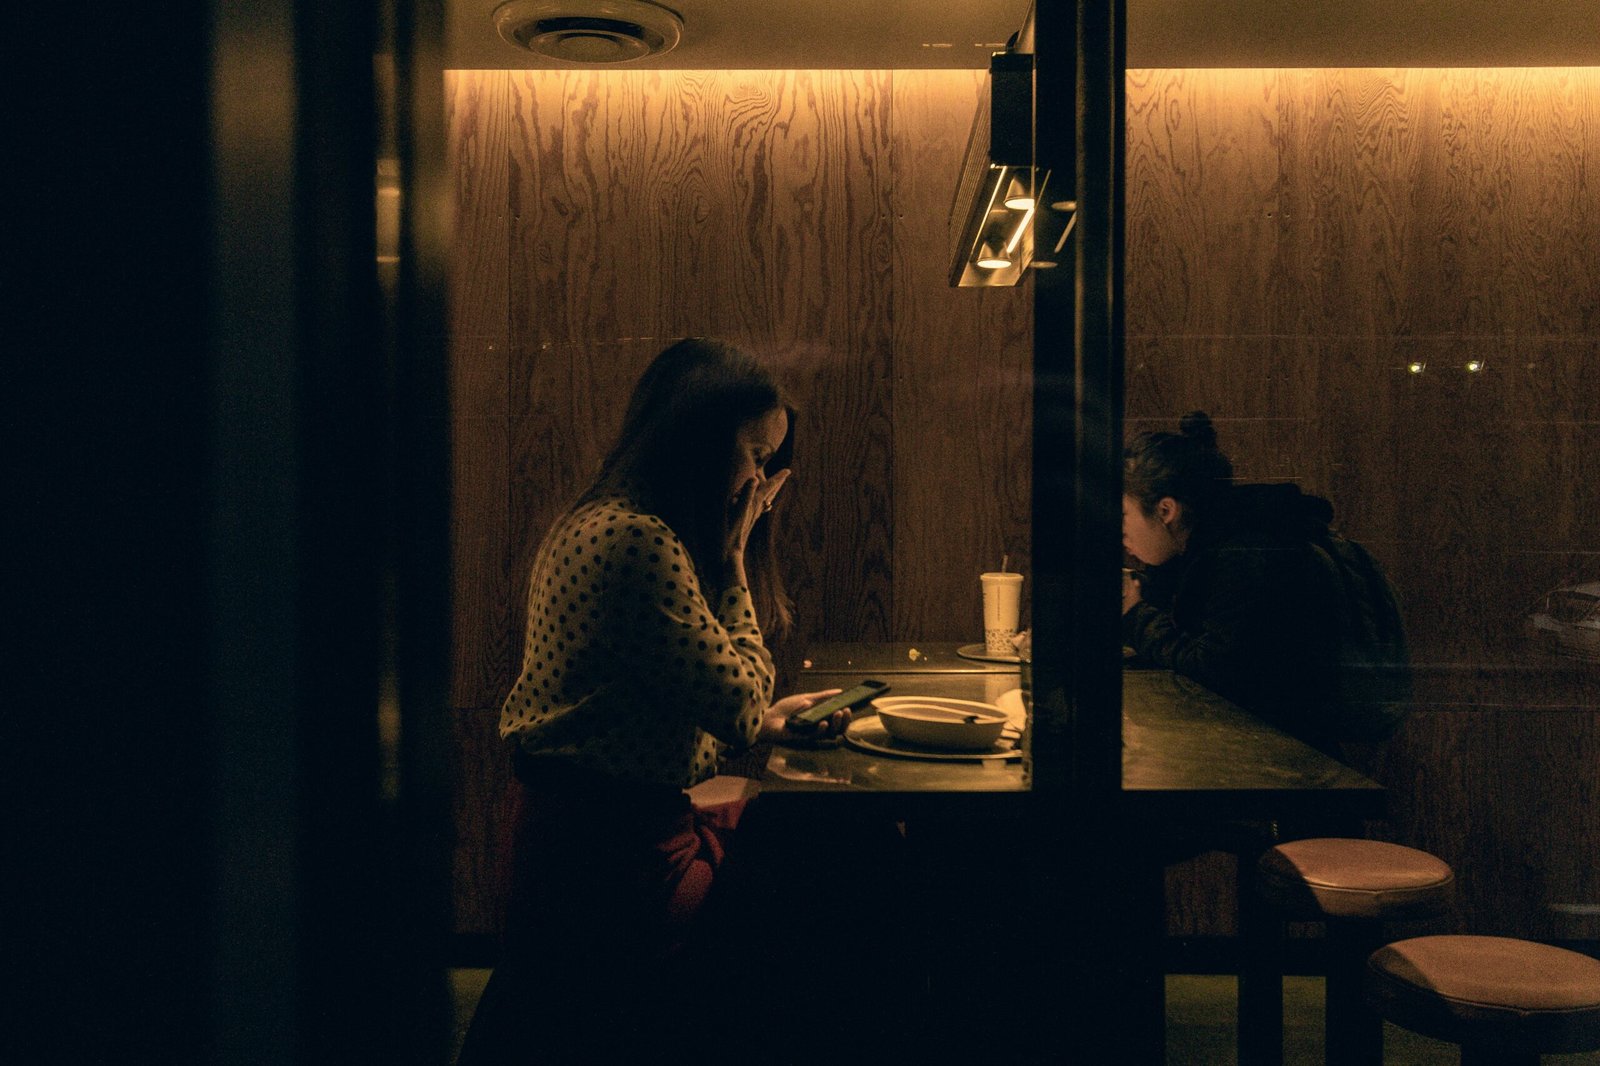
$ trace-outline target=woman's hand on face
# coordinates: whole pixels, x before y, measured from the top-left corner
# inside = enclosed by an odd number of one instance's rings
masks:
[[[1124,568],[1122,572],[1122,613],[1125,614],[1135,605],[1142,602],[1141,587],[1132,570]]]
[[[751,531],[756,523],[766,511],[770,510],[775,499],[792,472],[786,467],[769,477],[764,482],[754,478],[747,480],[735,497],[732,506],[733,516],[729,526],[727,552],[730,560],[742,561]]]
[[[814,692],[790,695],[771,704],[763,718],[759,739],[793,739],[801,737],[812,739],[834,736],[840,734],[851,719],[851,712],[847,710],[840,711],[819,723],[815,729],[792,730],[789,726],[789,720],[793,715],[809,709],[823,700],[842,692],[837,688]]]

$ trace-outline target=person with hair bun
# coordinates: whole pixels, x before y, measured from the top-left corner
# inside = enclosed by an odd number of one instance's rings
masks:
[[[1340,601],[1311,543],[1327,533],[1333,510],[1327,500],[1305,494],[1293,483],[1234,485],[1232,464],[1218,446],[1216,431],[1207,413],[1196,411],[1182,417],[1178,433],[1146,431],[1129,442],[1124,455],[1123,544],[1144,569],[1123,574],[1123,640],[1144,662],[1185,675],[1249,711],[1338,758],[1339,748],[1333,725],[1337,689]]]

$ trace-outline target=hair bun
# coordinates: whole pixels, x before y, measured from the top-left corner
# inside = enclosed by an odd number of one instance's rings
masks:
[[[1215,448],[1217,444],[1217,433],[1209,415],[1203,411],[1193,411],[1181,416],[1179,423],[1179,429],[1182,436],[1206,448]]]

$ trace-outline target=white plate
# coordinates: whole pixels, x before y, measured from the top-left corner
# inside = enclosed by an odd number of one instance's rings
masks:
[[[934,750],[906,743],[891,736],[874,715],[852,720],[846,728],[844,735],[845,742],[856,748],[870,752],[904,758],[943,761],[978,761],[1020,758],[1022,752],[1015,747],[1015,739],[1004,735],[991,751],[955,752]]]
[[[993,655],[988,653],[986,643],[975,643],[959,647],[955,653],[960,657],[976,661],[1020,664],[1020,659],[1017,654],[1001,655]]]

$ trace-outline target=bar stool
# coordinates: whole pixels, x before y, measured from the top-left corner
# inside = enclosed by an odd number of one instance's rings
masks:
[[[1460,1045],[1462,1066],[1538,1066],[1540,1055],[1600,1050],[1600,961],[1576,952],[1526,940],[1492,936],[1438,935],[1402,940],[1382,947],[1370,956],[1366,970],[1367,1001],[1383,1018],[1414,1032]]]
[[[1239,1041],[1240,1063],[1279,1063],[1282,1055],[1282,973],[1276,959],[1282,918],[1324,922],[1328,955],[1325,992],[1325,1057],[1328,1064],[1382,1063],[1382,1021],[1361,998],[1364,967],[1369,955],[1384,942],[1384,922],[1434,917],[1448,912],[1453,898],[1455,876],[1449,865],[1429,853],[1400,845],[1365,839],[1330,837],[1285,842],[1266,849],[1256,864],[1255,895],[1281,912],[1272,916],[1261,914],[1247,893],[1241,896],[1241,925],[1247,948],[1240,974]]]

